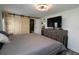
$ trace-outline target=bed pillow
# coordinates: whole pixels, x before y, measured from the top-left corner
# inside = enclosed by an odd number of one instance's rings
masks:
[[[0,42],[3,43],[10,43],[10,42],[9,38],[5,35],[1,33],[0,34]]]

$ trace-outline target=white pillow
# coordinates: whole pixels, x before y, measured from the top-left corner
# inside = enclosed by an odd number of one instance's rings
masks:
[[[10,43],[10,41],[8,37],[3,34],[0,33],[0,42],[5,43]]]

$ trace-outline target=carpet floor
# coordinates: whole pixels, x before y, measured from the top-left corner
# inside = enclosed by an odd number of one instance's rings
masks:
[[[79,53],[73,51],[69,49],[68,50],[61,53],[60,55],[79,55]]]

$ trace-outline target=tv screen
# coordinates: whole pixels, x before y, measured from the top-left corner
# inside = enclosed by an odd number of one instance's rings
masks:
[[[60,28],[62,27],[62,17],[60,16],[56,16],[58,17],[48,18],[47,21],[47,27],[55,27],[55,23],[57,23],[57,27]]]

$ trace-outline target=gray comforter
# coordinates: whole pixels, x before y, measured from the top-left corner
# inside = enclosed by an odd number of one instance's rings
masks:
[[[0,52],[1,55],[48,55],[53,54],[53,55],[58,53],[59,52],[63,51],[64,49],[65,51],[65,48],[62,43],[61,43],[49,38],[36,34],[32,33],[34,34],[27,34],[17,35],[13,35],[8,38],[12,41],[9,43],[4,45],[1,51]]]

